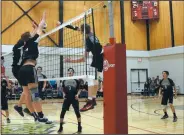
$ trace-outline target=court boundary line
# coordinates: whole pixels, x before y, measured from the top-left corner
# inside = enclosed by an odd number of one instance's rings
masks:
[[[145,131],[156,134],[161,134],[159,133],[147,130],[141,129],[141,128],[128,125],[128,127],[131,127],[136,128],[140,130]],[[81,113],[82,115],[94,118],[101,120],[104,120],[90,115],[88,115]],[[92,127],[94,127],[88,124],[86,125],[88,125]],[[69,118],[67,119],[74,120],[70,118]],[[71,110],[69,110],[72,112],[75,112]],[[100,129],[99,127],[98,129]],[[57,105],[56,104],[56,106],[57,106]]]

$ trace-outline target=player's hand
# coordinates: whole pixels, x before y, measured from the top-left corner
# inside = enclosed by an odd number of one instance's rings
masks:
[[[77,100],[79,99],[77,94],[75,97],[76,101]]]
[[[35,29],[38,27],[34,21],[33,20],[32,27]]]
[[[59,20],[56,24],[57,27],[62,24],[61,23]]]
[[[65,57],[64,62],[66,62],[70,63],[71,62],[71,58],[66,58]]]

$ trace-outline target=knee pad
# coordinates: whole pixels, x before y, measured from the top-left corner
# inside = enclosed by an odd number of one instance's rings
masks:
[[[64,118],[64,116],[66,112],[66,111],[67,110],[63,109],[60,115],[60,118]]]
[[[31,95],[31,97],[33,102],[37,102],[40,101],[39,92],[38,93],[38,88],[32,88],[30,89]]]

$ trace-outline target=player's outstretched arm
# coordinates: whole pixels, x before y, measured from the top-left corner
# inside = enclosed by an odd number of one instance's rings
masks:
[[[65,27],[76,31],[80,31],[79,27],[70,25],[68,25]],[[61,22],[59,20],[56,24],[56,26],[62,25],[61,24]]]
[[[46,26],[46,11],[44,11],[43,14],[42,19],[39,24],[38,26],[37,33],[39,35],[43,34],[42,33],[42,29],[43,31],[45,24]]]
[[[32,24],[33,29],[34,28],[32,32],[31,33],[31,37],[34,37],[36,35],[38,28],[38,27],[34,21]]]
[[[87,61],[86,60],[86,58],[89,54],[89,52],[85,52],[85,54],[82,58],[78,59],[73,59],[73,60],[70,58],[66,58],[64,61],[64,62],[69,63],[79,63]]]

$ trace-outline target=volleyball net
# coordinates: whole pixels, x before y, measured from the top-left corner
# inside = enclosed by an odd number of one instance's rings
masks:
[[[95,69],[90,66],[90,65],[92,61],[92,55],[90,54],[87,56],[84,55],[85,51],[86,34],[85,34],[81,33],[80,29],[81,25],[84,25],[84,33],[85,33],[85,26],[86,24],[90,25],[91,29],[91,30],[95,35],[95,26],[93,13],[93,9],[89,9],[81,14],[59,25],[47,32],[46,32],[40,36],[38,40],[39,46],[39,56],[37,60],[37,63],[36,68],[38,67],[42,67],[42,73],[48,78],[44,80],[64,80],[73,78],[74,79],[83,79],[88,78],[95,79],[95,75],[96,73]],[[14,79],[14,77],[11,71],[12,69],[11,65],[12,63],[12,53],[8,53],[8,54],[3,55],[5,59],[6,74],[10,79]],[[65,59],[71,59],[75,60],[83,58],[84,57],[85,57],[85,61],[77,63],[73,63],[65,62]],[[76,71],[73,77],[68,77],[68,76],[67,72],[68,68],[72,68]],[[49,40],[50,37],[53,40]],[[47,24],[49,23],[48,21]]]

